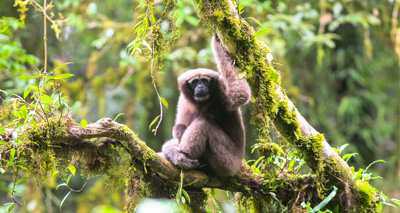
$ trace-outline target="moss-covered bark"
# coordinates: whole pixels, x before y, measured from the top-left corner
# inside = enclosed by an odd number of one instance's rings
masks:
[[[276,128],[286,140],[298,150],[303,156],[306,162],[317,176],[322,199],[325,191],[330,189],[334,186],[338,186],[341,192],[345,192],[344,186],[353,186],[353,177],[347,164],[336,154],[325,140],[323,136],[314,130],[297,111],[291,102],[282,91],[280,87],[280,76],[267,60],[266,54],[270,52],[266,46],[255,38],[254,31],[237,13],[236,8],[235,1],[227,0],[199,0],[197,3],[200,10],[201,23],[208,27],[210,34],[217,34],[224,43],[226,48],[235,58],[235,64],[239,67],[240,71],[239,75],[246,76],[252,89],[252,93],[255,101],[253,112],[253,119],[254,123],[262,127],[266,128],[268,121],[271,120]],[[374,203],[376,194],[368,197],[370,202],[357,202],[357,199],[353,199],[353,206],[342,206],[348,211],[353,210],[357,211],[361,209],[368,211],[376,211],[376,206]],[[356,190],[351,192],[357,193]]]

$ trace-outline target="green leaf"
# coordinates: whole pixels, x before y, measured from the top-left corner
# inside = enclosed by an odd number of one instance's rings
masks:
[[[51,76],[46,76],[45,79],[50,80],[57,80],[69,78],[75,76],[74,74],[59,74],[61,75]]]
[[[257,23],[260,27],[265,28],[258,20],[252,17],[248,17]]]
[[[161,100],[164,106],[168,109],[168,102],[162,97],[161,96]]]
[[[393,198],[390,200],[397,205],[400,206],[400,200]]]
[[[240,12],[244,9],[244,5],[243,4],[239,4],[238,9],[239,13]]]
[[[276,81],[278,79],[279,75],[277,72],[272,72],[270,75],[271,82],[272,81]]]
[[[348,142],[347,144],[345,144],[341,146],[340,147],[338,151],[339,151],[339,154],[342,153],[343,150],[348,146],[349,146]]]
[[[76,170],[76,169],[73,165],[69,165],[68,168],[74,177]]]
[[[52,98],[47,95],[43,94],[41,97],[41,100],[48,104],[51,104],[53,100]]]
[[[143,39],[142,44],[148,48],[151,53],[154,51],[152,49],[146,40],[144,40]]]
[[[364,171],[365,172],[373,165],[376,163],[380,162],[387,163],[383,160],[377,160],[368,165]]]
[[[24,99],[27,97],[30,92],[30,87],[27,87],[24,92],[24,96],[23,94]]]
[[[183,188],[182,191],[185,197],[188,201],[189,204],[191,201],[189,196],[187,192],[186,192]]]
[[[58,173],[59,175],[59,171],[57,170],[53,172],[52,175],[53,177],[57,175]]]
[[[256,37],[264,35],[268,33],[269,31],[270,33],[270,29],[264,28],[265,29],[258,30],[255,34],[254,36]]]
[[[8,213],[10,213],[13,209],[15,207],[16,203],[11,204],[8,208]]]
[[[153,125],[157,122],[160,116],[157,116],[151,123],[149,126],[149,131]]]
[[[71,192],[70,190],[65,197],[63,199],[60,204],[60,210],[61,212],[61,208],[66,199],[69,195]]]
[[[17,185],[21,183],[27,179],[28,179],[28,177],[24,177],[22,178],[15,183],[15,185]]]
[[[14,158],[15,154],[16,149],[15,151],[15,149],[11,149],[10,154],[11,158]]]
[[[357,173],[357,174],[354,179],[353,181],[355,182],[362,177],[362,173],[363,169],[361,168],[360,168]]]
[[[59,187],[62,186],[67,186],[67,184],[65,183],[61,183],[63,184],[59,184],[56,188],[57,191]]]
[[[86,128],[87,124],[87,121],[85,120],[81,120],[80,125],[84,128]]]
[[[330,202],[334,197],[335,196],[338,189],[337,187],[333,186],[333,191],[329,194],[330,195],[326,198],[318,205],[313,209],[309,212],[311,213],[315,213],[317,212]]]
[[[70,180],[70,179],[72,176],[72,175],[71,173],[67,179],[66,184],[68,184]]]
[[[135,9],[136,9],[143,7],[148,5],[146,4],[140,4],[142,5],[138,5]]]
[[[0,144],[2,144],[8,147],[9,149],[11,147],[8,143],[2,140],[0,140]]]
[[[213,199],[214,204],[217,209],[220,209],[220,207],[217,201],[215,200],[217,199]]]
[[[154,24],[156,22],[155,18],[153,14],[151,14],[150,19],[152,24]]]
[[[116,119],[122,115],[124,115],[124,113],[120,113],[115,117],[114,121],[116,121]]]
[[[68,62],[63,64],[62,64],[53,70],[53,72],[58,71],[56,70],[60,69],[65,66],[74,62]],[[74,75],[70,74],[68,75],[72,75],[72,76]]]
[[[44,76],[44,74],[40,74],[42,75],[30,76],[22,76],[18,77],[22,80],[25,81],[32,79],[36,79]]]
[[[350,153],[352,154],[347,154],[342,157],[343,160],[347,162],[348,162],[349,159],[354,156],[358,154],[356,153]]]
[[[216,194],[215,190],[213,189],[212,188],[211,193],[213,198],[215,198]]]

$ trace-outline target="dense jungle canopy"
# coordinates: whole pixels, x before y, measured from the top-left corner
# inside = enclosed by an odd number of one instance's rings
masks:
[[[311,212],[377,211],[394,212],[399,211],[400,185],[400,0],[314,0],[310,1],[294,0],[191,1],[173,0],[96,1],[68,0],[51,2],[40,0],[0,1],[0,211],[25,212],[111,212],[131,211],[146,212],[150,208],[172,209],[176,211],[255,212]],[[211,35],[219,34],[240,70],[239,75],[247,79],[252,88],[252,101],[242,109],[246,132],[246,151],[243,168],[236,177],[224,180],[197,171],[181,172],[151,150],[159,152],[163,143],[171,138],[178,94],[176,78],[182,73],[193,68],[217,69],[210,45]],[[294,111],[292,102],[307,122],[321,134],[307,134],[300,128],[303,124],[299,113]],[[326,157],[326,140],[340,161]],[[158,200],[144,198],[171,198]]]

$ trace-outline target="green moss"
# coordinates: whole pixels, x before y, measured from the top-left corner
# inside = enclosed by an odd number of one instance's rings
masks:
[[[359,212],[371,212],[375,213],[376,212],[380,212],[378,208],[379,199],[377,198],[376,193],[376,189],[373,188],[368,182],[360,180],[359,179],[356,183],[357,188],[359,191],[359,200],[360,202],[358,208]]]
[[[46,177],[54,172],[59,162],[55,155],[54,149],[56,146],[52,144],[56,140],[61,138],[67,134],[66,130],[69,125],[69,118],[52,117],[47,119],[43,120],[34,127],[30,127],[29,132],[29,138],[33,143],[31,148],[24,148],[20,150],[20,157],[23,161],[23,166],[30,169],[27,170],[30,176],[34,176],[41,184],[45,179]]]

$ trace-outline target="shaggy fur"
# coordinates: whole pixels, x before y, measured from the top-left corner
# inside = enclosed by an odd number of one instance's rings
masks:
[[[244,154],[245,139],[245,135],[241,112],[239,107],[247,103],[250,98],[250,89],[245,79],[238,79],[238,68],[233,65],[233,61],[231,57],[224,49],[216,38],[213,38],[212,45],[218,68],[220,73],[204,68],[190,70],[180,75],[178,79],[179,89],[181,93],[178,104],[175,125],[173,128],[173,138],[164,144],[162,150],[164,156],[175,165],[185,169],[192,169],[198,167],[201,161],[207,163],[214,173],[223,177],[236,175],[241,165]],[[198,76],[206,76],[210,78],[209,93],[209,97],[205,100],[195,100],[193,90],[187,82]]]

